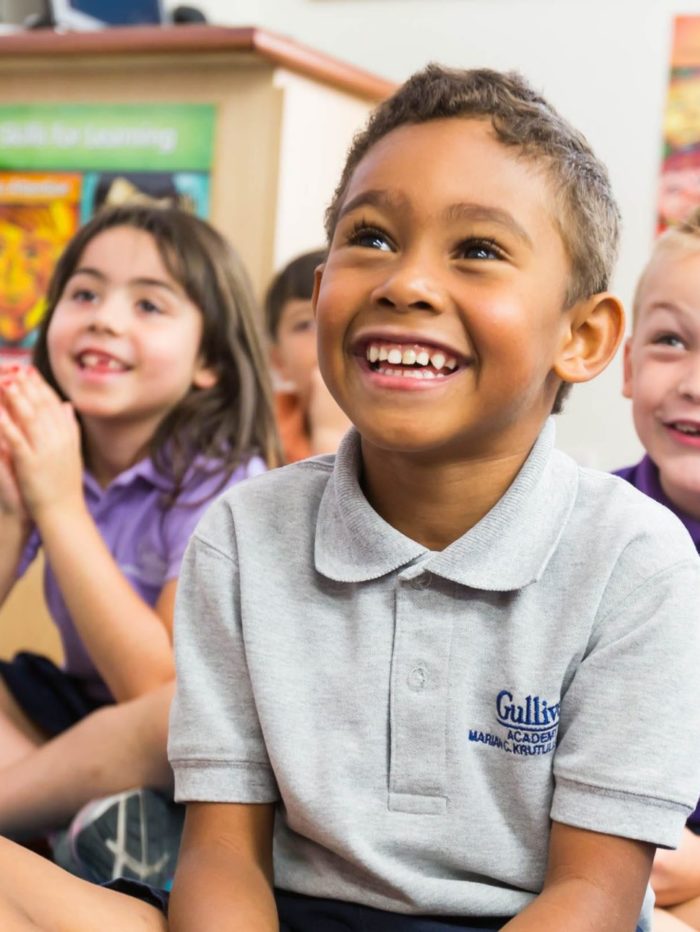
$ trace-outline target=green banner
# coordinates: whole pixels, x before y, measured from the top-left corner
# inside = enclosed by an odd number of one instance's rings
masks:
[[[60,170],[209,171],[212,167],[215,109],[213,105],[165,104],[105,104],[95,105],[38,105],[0,106],[0,169],[31,171]]]

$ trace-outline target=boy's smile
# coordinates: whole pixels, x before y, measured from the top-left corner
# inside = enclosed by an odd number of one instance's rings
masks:
[[[700,518],[700,299],[700,252],[686,250],[680,246],[660,253],[645,276],[642,287],[635,330],[625,349],[625,375],[624,394],[632,399],[635,426],[641,441],[659,470],[661,485],[673,503],[688,514]]]
[[[552,369],[571,329],[571,315],[563,309],[571,267],[554,218],[556,205],[545,171],[497,140],[488,121],[456,118],[399,127],[376,143],[359,164],[348,186],[325,267],[318,278],[315,299],[319,337],[319,364],[329,388],[367,442],[386,450],[477,458],[528,452],[551,408],[560,381]]]

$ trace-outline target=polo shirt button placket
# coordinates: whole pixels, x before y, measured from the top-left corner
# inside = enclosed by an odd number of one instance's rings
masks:
[[[409,688],[415,692],[419,692],[426,688],[428,681],[428,675],[425,666],[421,665],[417,665],[410,671],[407,681]]]
[[[390,706],[389,807],[391,811],[438,816],[446,811],[445,780],[447,749],[447,716],[449,659],[452,639],[453,618],[448,606],[442,603],[441,593],[432,574],[414,566],[398,577],[395,593],[395,625],[393,646]]]

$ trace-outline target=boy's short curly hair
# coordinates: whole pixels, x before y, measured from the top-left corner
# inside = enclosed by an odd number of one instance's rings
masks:
[[[396,92],[374,110],[366,126],[353,140],[341,178],[326,214],[326,232],[330,243],[347,189],[355,169],[370,149],[382,138],[401,126],[448,118],[461,117],[490,120],[497,139],[503,144],[520,150],[523,157],[541,165],[551,181],[555,205],[553,215],[571,263],[571,277],[566,296],[567,307],[586,297],[607,290],[617,255],[621,215],[613,195],[606,167],[594,154],[583,135],[572,126],[517,73],[503,73],[488,69],[458,70],[431,64],[407,80]],[[569,385],[561,385],[553,411],[558,412]]]

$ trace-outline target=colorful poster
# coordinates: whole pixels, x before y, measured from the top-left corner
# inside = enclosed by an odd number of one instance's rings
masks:
[[[58,256],[77,228],[103,206],[136,201],[177,206],[206,218],[209,214],[210,174],[213,157],[215,109],[212,105],[145,104],[141,105],[40,105],[0,106],[0,362],[29,355],[43,311],[46,286]]]
[[[663,156],[658,203],[658,231],[682,220],[692,209],[700,204],[700,16],[680,16],[675,19],[670,78],[664,122]]]

